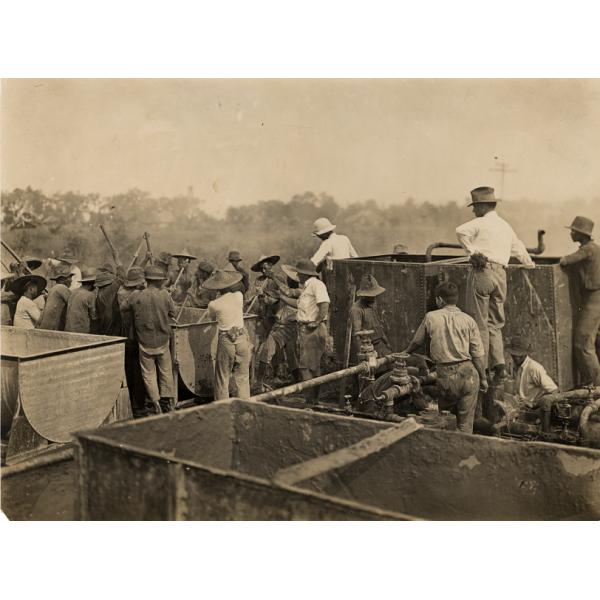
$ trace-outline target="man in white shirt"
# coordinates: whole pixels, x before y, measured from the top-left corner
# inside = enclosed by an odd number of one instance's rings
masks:
[[[300,259],[294,269],[303,288],[297,300],[283,295],[281,297],[286,304],[297,308],[298,338],[298,368],[300,380],[305,381],[317,377],[321,374],[321,360],[326,347],[328,332],[326,323],[328,315],[330,300],[325,284],[318,278],[318,274],[313,263],[307,259]],[[315,405],[318,399],[319,387],[311,389],[307,405]]]
[[[46,286],[46,281],[43,277],[35,275],[26,275],[17,278],[12,283],[11,288],[14,293],[20,297],[17,303],[13,323],[15,327],[26,329],[33,329],[37,327],[41,319],[42,312],[34,300],[38,297]]]
[[[328,218],[319,218],[314,223],[313,231],[312,235],[322,240],[321,245],[311,259],[312,262],[316,268],[324,261],[328,259],[337,260],[357,257],[358,255],[351,242],[347,236],[341,235],[334,233],[336,226],[331,223]]]
[[[510,343],[508,349],[516,369],[515,376],[516,392],[519,396],[519,400],[529,408],[538,408],[540,399],[545,395],[558,391],[558,387],[547,373],[545,368],[529,356],[530,348],[526,341],[522,337],[515,336]]]
[[[246,399],[250,397],[250,377],[249,372],[252,348],[243,320],[244,299],[242,291],[243,287],[243,277],[241,273],[221,270],[217,270],[204,282],[203,287],[209,290],[218,290],[221,295],[209,303],[206,314],[201,320],[213,319],[217,321],[218,333],[218,339],[215,368],[214,399],[219,400],[229,398],[229,384],[232,373],[237,389],[237,397]]]
[[[69,265],[70,271],[72,277],[70,285],[70,289],[72,290],[80,288],[82,284],[82,276],[81,269],[77,265],[77,259],[73,255],[68,252],[57,258],[57,260],[65,264]]]
[[[494,370],[497,379],[506,378],[506,370],[502,334],[505,321],[504,305],[507,295],[506,268],[511,257],[517,258],[521,263],[530,268],[535,266],[524,245],[517,237],[511,226],[495,212],[496,204],[499,200],[495,198],[493,187],[480,187],[471,191],[472,205],[476,218],[457,227],[456,232],[458,240],[465,249],[471,260],[471,268],[467,283],[467,301],[466,312],[474,318],[479,328],[485,349],[485,362],[488,368]]]

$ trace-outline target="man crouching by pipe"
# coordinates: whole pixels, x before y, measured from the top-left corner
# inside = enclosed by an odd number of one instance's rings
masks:
[[[405,352],[410,353],[430,341],[430,356],[436,366],[437,381],[441,394],[438,404],[440,410],[449,410],[456,415],[458,429],[463,432],[472,433],[479,389],[487,393],[488,386],[484,363],[485,352],[476,321],[457,307],[458,289],[453,282],[442,282],[435,289],[436,304],[439,309],[427,313]]]

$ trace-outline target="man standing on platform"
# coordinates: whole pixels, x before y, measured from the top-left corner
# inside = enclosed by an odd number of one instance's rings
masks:
[[[351,242],[347,236],[334,233],[336,225],[332,224],[329,219],[323,217],[316,220],[314,223],[312,235],[322,241],[318,249],[311,259],[315,267],[319,267],[323,261],[345,259],[357,257],[358,255]]]
[[[487,369],[495,371],[495,376],[498,380],[506,378],[506,369],[502,333],[505,322],[504,304],[507,296],[506,268],[512,255],[528,268],[534,268],[535,266],[524,245],[517,237],[511,226],[496,213],[496,206],[500,199],[495,199],[493,187],[479,187],[471,191],[471,206],[476,218],[457,227],[456,232],[458,240],[470,257],[471,267],[467,283],[467,301],[466,312],[474,318],[479,328],[485,351]]]

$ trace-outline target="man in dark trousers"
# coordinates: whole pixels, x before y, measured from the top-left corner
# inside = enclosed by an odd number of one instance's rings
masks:
[[[176,316],[174,303],[168,290],[162,288],[166,277],[162,268],[148,265],[144,272],[147,288],[138,292],[131,300],[135,331],[139,346],[141,371],[149,401],[148,407],[151,412],[159,413],[172,411],[175,394],[170,348],[171,328]]]
[[[71,292],[70,287],[73,274],[66,265],[60,264],[49,279],[56,283],[49,290],[39,327],[41,329],[60,331],[64,331],[66,321],[67,305]]]
[[[420,347],[425,347],[429,341],[430,356],[435,364],[438,377],[437,382],[443,394],[439,401],[439,409],[450,410],[456,415],[458,430],[468,433],[473,433],[473,425],[479,390],[487,391],[488,387],[484,363],[485,352],[477,324],[474,319],[459,309],[456,305],[458,298],[458,288],[453,282],[443,282],[436,287],[435,293],[438,310],[428,312],[405,352],[410,353]]]
[[[599,333],[600,325],[600,247],[592,239],[593,221],[585,217],[577,216],[569,227],[572,241],[580,244],[580,248],[576,252],[561,258],[560,265],[564,268],[574,268],[578,269],[581,298],[577,320],[575,326],[573,343],[576,363],[580,374],[580,385],[600,385],[600,365],[599,361],[600,343]]]

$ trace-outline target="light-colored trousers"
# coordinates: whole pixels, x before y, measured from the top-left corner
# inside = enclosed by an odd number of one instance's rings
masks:
[[[140,346],[140,363],[142,374],[147,396],[154,404],[162,398],[174,398],[174,389],[171,354],[168,345],[165,351],[160,354],[147,354]]]
[[[507,284],[506,271],[503,266],[489,262],[485,269],[481,270],[470,269],[467,281],[467,303],[464,311],[475,319],[481,336],[485,351],[485,363],[490,369],[499,364],[505,364],[502,330],[505,323],[505,316],[504,305],[507,295]]]
[[[585,385],[589,384],[600,385],[600,365],[597,352],[600,323],[600,290],[584,292],[575,327],[573,343],[576,363],[580,376],[580,384]]]
[[[216,400],[229,399],[229,385],[232,374],[237,390],[237,397],[246,399],[250,397],[250,367],[252,346],[246,332],[240,336],[233,343],[225,334],[219,333],[216,358],[214,396]]]

